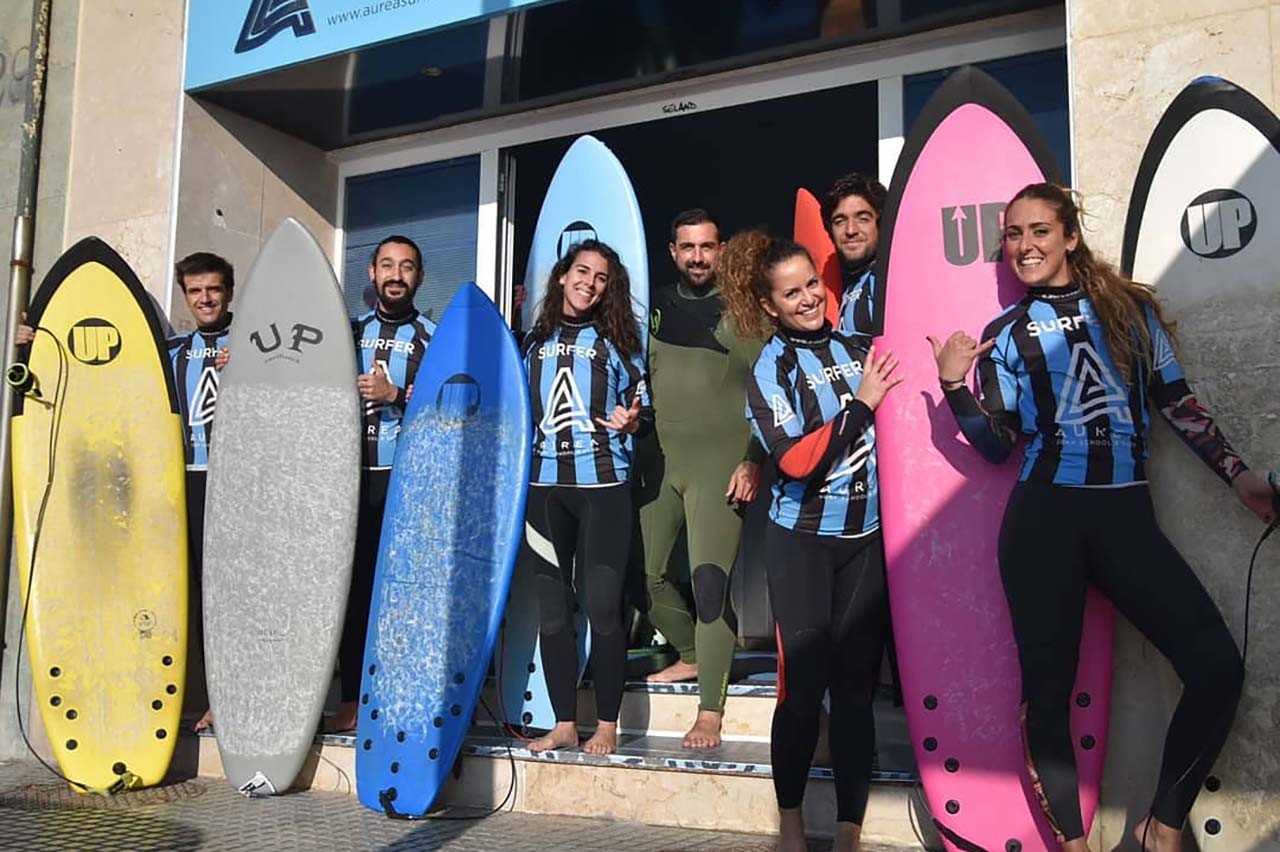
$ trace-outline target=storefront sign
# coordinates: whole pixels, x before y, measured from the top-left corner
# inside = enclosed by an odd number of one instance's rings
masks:
[[[189,32],[186,62],[186,89],[197,90],[222,82],[378,43],[507,13],[549,0],[189,0]]]

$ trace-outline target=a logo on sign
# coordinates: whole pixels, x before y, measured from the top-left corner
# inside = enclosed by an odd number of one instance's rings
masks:
[[[562,260],[567,249],[573,245],[588,239],[597,240],[599,239],[596,229],[588,222],[577,220],[565,227],[562,231],[557,243],[557,258]]]
[[[999,261],[1002,241],[1004,202],[991,202],[980,204],[968,204],[942,207],[941,214],[944,254],[947,262],[955,266],[967,266],[980,258],[989,263]]]
[[[218,392],[218,372],[214,366],[207,366],[202,372],[197,382],[195,394],[190,407],[188,422],[190,426],[203,426],[212,421],[214,414]]]
[[[1242,250],[1253,238],[1257,225],[1257,211],[1248,197],[1233,189],[1216,189],[1200,194],[1190,203],[1182,215],[1180,225],[1182,240],[1189,250],[1201,257],[1215,259],[1228,257]]]
[[[572,367],[565,366],[559,369],[554,377],[546,405],[546,412],[539,426],[545,434],[551,435],[566,427],[572,427],[584,432],[594,432],[595,428],[575,380]]]
[[[1098,417],[1106,416],[1124,423],[1132,423],[1128,403],[1128,396],[1122,385],[1115,380],[1110,371],[1091,344],[1087,342],[1080,342],[1073,346],[1065,383],[1059,396],[1056,417],[1057,422],[1063,426],[1085,424]]]
[[[285,29],[292,29],[296,38],[316,33],[314,21],[308,6],[308,0],[252,0],[251,4],[234,51],[238,54],[259,48]]]
[[[100,318],[87,318],[74,325],[68,334],[67,345],[73,356],[83,363],[96,366],[111,362],[118,356],[122,344],[120,332],[112,323]]]
[[[479,412],[481,397],[479,384],[469,375],[460,373],[452,376],[442,383],[436,399],[436,409],[439,419],[449,421],[465,421],[475,416]]]

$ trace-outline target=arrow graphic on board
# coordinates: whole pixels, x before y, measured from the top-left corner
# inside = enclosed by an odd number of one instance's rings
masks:
[[[952,220],[955,224],[957,235],[958,252],[961,257],[965,257],[964,230],[964,223],[967,218],[961,205],[956,205],[952,216]]]

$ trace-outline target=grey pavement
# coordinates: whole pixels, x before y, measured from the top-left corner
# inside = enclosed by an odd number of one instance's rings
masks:
[[[672,852],[773,852],[772,837],[692,830],[592,819],[501,812],[482,819],[464,820],[393,821],[362,807],[353,796],[319,791],[299,792],[271,799],[250,800],[238,795],[225,781],[199,778],[107,798],[79,795],[37,765],[29,763],[0,763],[0,849],[27,852],[203,852],[265,852],[269,850],[403,852],[414,850],[446,850],[450,852]],[[863,852],[898,852],[885,847],[866,846]],[[814,841],[812,852],[829,849],[829,844]]]

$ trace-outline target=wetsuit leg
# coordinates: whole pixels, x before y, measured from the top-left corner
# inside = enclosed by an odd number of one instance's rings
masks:
[[[354,702],[358,698],[362,671],[363,659],[381,531],[391,470],[366,470],[361,471],[360,500],[352,575],[338,657],[339,661],[341,701],[345,703]]]
[[[574,489],[557,486],[530,486],[527,502],[525,534],[520,557],[525,562],[518,570],[534,572],[540,625],[539,632],[544,677],[557,722],[576,722],[578,658],[573,615],[574,609],[573,568],[579,533],[579,507],[574,504]]]
[[[1184,687],[1166,736],[1161,770],[1151,811],[1165,825],[1182,826],[1229,733],[1243,684],[1243,665],[1234,640],[1219,611],[1194,572],[1157,526],[1148,488],[1139,486],[1100,493],[1093,502],[1086,528],[1090,530],[1090,544],[1096,552],[1092,580],[1126,618],[1171,662]]]
[[[674,483],[669,468],[664,470],[651,500],[641,506],[639,511],[650,619],[654,626],[678,652],[683,661],[690,664],[698,662],[695,646],[695,625],[684,597],[668,576],[668,565],[673,548],[685,522],[683,498]]]
[[[188,541],[188,661],[184,702],[186,711],[203,712],[209,705],[205,677],[203,634],[202,568],[203,564],[203,540],[207,474],[202,470],[188,470],[186,474],[186,498]]]
[[[632,522],[631,488],[624,484],[610,487],[574,489],[578,512],[578,570],[592,633],[590,665],[595,688],[598,720],[606,722],[617,722],[624,687],[627,652],[627,635],[622,622],[622,601]]]
[[[837,799],[837,821],[861,825],[867,807],[875,748],[875,730],[873,703],[888,631],[887,591],[881,537],[876,534],[865,538],[832,542],[840,556],[833,579],[832,610],[834,657],[828,684],[831,698],[830,741]]]
[[[818,712],[826,689],[832,692],[832,753],[837,799],[837,821],[861,824],[867,804],[875,742],[872,700],[884,644],[886,590],[879,536],[851,540],[792,532],[771,523],[767,529],[765,551],[770,596],[773,603],[779,643],[779,693],[770,734],[775,791],[780,809],[798,808],[801,803],[818,734]]]
[[[1071,696],[1077,669],[1088,572],[1088,554],[1078,531],[1080,520],[1072,516],[1071,489],[1020,482],[1011,493],[999,535],[999,566],[1019,655],[1022,684],[1024,743],[1034,788],[1054,830],[1067,841],[1084,836],[1074,751],[1069,726]]]
[[[696,611],[695,644],[699,670],[700,709],[723,712],[736,641],[737,621],[730,600],[730,572],[737,556],[742,524],[741,518],[726,501],[724,494],[734,465],[720,460],[695,466],[692,461],[685,462],[691,470],[684,496],[691,574]]]

